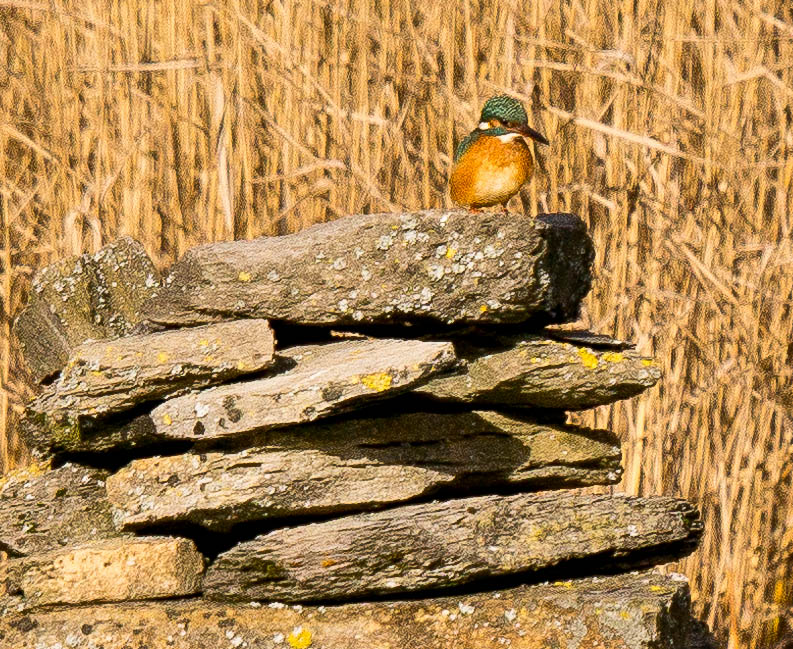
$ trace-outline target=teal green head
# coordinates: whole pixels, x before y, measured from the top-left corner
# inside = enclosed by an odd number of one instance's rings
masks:
[[[483,107],[480,118],[480,122],[489,122],[492,120],[498,120],[504,125],[509,123],[519,125],[528,125],[528,116],[522,104],[517,100],[506,95],[500,95],[489,98]]]
[[[548,141],[542,134],[528,126],[528,115],[521,102],[514,98],[506,95],[498,95],[487,100],[482,109],[480,117],[479,130],[484,131],[496,128],[503,128],[508,131],[515,132],[547,145]]]

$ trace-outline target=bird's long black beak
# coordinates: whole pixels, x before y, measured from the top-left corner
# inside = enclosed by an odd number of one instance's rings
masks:
[[[509,129],[511,130],[546,145],[549,145],[549,141],[540,133],[527,125],[521,125]]]

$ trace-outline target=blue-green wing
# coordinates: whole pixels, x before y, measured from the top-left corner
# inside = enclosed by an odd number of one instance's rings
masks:
[[[507,129],[500,127],[495,127],[485,130],[481,130],[477,129],[468,134],[458,145],[454,155],[455,164],[470,147],[475,142],[482,136],[500,136],[509,133]]]
[[[470,147],[481,135],[482,131],[474,130],[465,137],[457,146],[454,157],[455,164]]]

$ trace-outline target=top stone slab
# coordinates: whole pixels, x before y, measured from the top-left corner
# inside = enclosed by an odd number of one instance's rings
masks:
[[[593,246],[583,222],[572,214],[543,214],[535,218],[517,214],[476,213],[460,210],[429,210],[415,213],[356,215],[321,224],[292,235],[206,245],[189,250],[172,268],[163,288],[146,306],[147,318],[156,323],[185,326],[241,317],[255,317],[308,325],[340,325],[399,323],[436,321],[448,324],[476,322],[516,323],[542,312],[555,322],[574,318],[591,284]]]

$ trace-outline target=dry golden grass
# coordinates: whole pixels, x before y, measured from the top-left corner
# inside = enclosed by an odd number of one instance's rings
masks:
[[[528,209],[574,211],[587,219],[598,250],[596,286],[587,303],[592,328],[637,340],[642,351],[655,353],[664,367],[663,384],[642,397],[587,416],[623,435],[626,449],[624,491],[682,495],[700,504],[708,526],[699,552],[679,565],[692,579],[696,609],[734,648],[770,645],[791,603],[793,380],[793,248],[791,236],[793,157],[793,7],[788,0],[686,2],[682,0],[561,0],[469,2],[416,8],[407,0],[193,0],[0,0],[0,193],[2,298],[0,452],[7,468],[26,459],[11,428],[25,390],[9,345],[9,320],[21,304],[33,269],[61,256],[95,248],[124,233],[138,238],[162,267],[196,242],[283,233],[349,213],[448,205],[446,178],[454,145],[475,123],[482,101],[494,93],[509,92],[533,107],[533,122],[553,143],[539,152],[539,172],[521,198]]]

